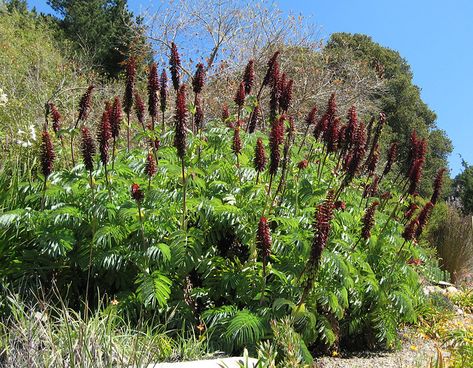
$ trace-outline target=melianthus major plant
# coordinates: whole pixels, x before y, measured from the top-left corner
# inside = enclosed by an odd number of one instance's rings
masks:
[[[315,106],[301,125],[291,115],[293,81],[280,71],[277,51],[268,63],[268,70],[254,96],[254,61],[249,62],[235,97],[232,116],[226,104],[221,118],[205,117],[205,106],[200,95],[204,85],[204,69],[199,65],[192,81],[195,102],[190,104],[182,78],[178,48],[173,44],[170,68],[176,99],[174,116],[169,117],[167,76],[164,69],[159,79],[155,63],[151,67],[147,85],[150,123],[145,125],[145,109],[135,85],[135,61],[130,61],[124,102],[127,124],[126,151],[123,147],[121,101],[106,102],[100,123],[86,125],[93,87],[89,87],[81,101],[76,127],[82,126],[82,163],[75,165],[74,146],[76,131],[70,130],[71,148],[68,152],[63,142],[66,132],[56,129],[61,117],[56,108],[51,109],[56,140],[51,141],[49,124],[46,118],[41,149],[41,169],[34,180],[20,184],[20,205],[6,210],[0,215],[2,276],[12,282],[41,280],[45,286],[55,283],[77,309],[81,302],[105,294],[116,298],[126,313],[145,308],[174,326],[198,330],[216,347],[230,352],[256,346],[257,341],[271,337],[270,322],[290,317],[304,350],[338,349],[340,344],[353,345],[355,340],[364,344],[392,347],[397,340],[396,329],[400,323],[416,321],[416,308],[420,300],[418,259],[427,260],[427,252],[417,243],[439,193],[443,171],[438,173],[433,198],[417,211],[423,200],[415,196],[425,158],[426,142],[412,134],[406,174],[393,175],[397,153],[396,142],[389,150],[385,167],[380,167],[379,140],[386,120],[383,114],[366,128],[352,106],[344,123],[337,110],[335,93],[331,96],[325,112],[318,118]],[[71,154],[72,168],[54,171],[54,160],[68,161]],[[264,92],[269,91],[269,109],[263,109]],[[98,154],[90,130],[96,130]],[[137,121],[130,114],[134,98]],[[157,124],[160,106],[162,125]],[[300,125],[304,134],[296,133]]]

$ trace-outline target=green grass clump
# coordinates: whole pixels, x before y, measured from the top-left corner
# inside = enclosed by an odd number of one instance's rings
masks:
[[[102,303],[87,316],[63,305],[56,306],[45,301],[39,301],[33,305],[26,305],[15,295],[9,294],[6,304],[9,310],[9,316],[3,319],[0,325],[0,348],[2,365],[13,367],[64,367],[122,367],[139,366],[161,361],[190,360],[207,356],[207,346],[204,340],[189,337],[185,339],[172,331],[165,331],[162,325],[153,328],[132,324],[121,317],[115,300],[107,304]]]

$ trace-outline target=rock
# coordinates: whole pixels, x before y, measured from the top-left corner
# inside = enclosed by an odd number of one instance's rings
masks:
[[[446,291],[440,287],[438,286],[433,285],[423,286],[423,291],[425,295],[429,295],[434,293],[445,294]]]
[[[452,286],[448,286],[446,289],[446,291],[448,295],[453,295],[451,296],[458,294],[460,292],[456,287]]]

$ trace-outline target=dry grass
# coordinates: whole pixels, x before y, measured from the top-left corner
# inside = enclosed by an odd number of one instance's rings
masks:
[[[161,361],[180,360],[190,360],[207,355],[207,342],[192,338],[185,339],[177,337],[171,338],[163,328],[136,329],[122,319],[113,305],[103,306],[86,318],[82,314],[65,307],[57,308],[48,303],[40,302],[33,306],[27,306],[16,297],[9,295],[4,300],[8,306],[9,313],[0,321],[0,367],[27,367],[31,368],[42,367],[76,367],[87,368],[124,367],[141,366]]]
[[[453,283],[464,283],[471,284],[473,280],[473,218],[469,216],[463,216],[458,210],[451,206],[446,206],[438,218],[439,218],[429,232],[429,239],[432,244],[436,246],[441,262],[442,267],[449,272]]]

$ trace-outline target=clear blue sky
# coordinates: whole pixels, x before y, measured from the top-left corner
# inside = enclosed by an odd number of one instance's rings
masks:
[[[371,36],[377,42],[400,52],[412,67],[415,82],[422,90],[422,98],[436,113],[438,117],[437,123],[440,128],[446,130],[454,145],[454,151],[450,158],[450,165],[453,176],[461,170],[461,162],[458,155],[461,154],[468,163],[473,164],[473,11],[473,0],[399,0],[393,1],[383,0],[281,0],[276,2],[283,11],[310,17],[321,29],[321,36],[326,40],[332,32],[364,33]],[[129,0],[131,10],[137,12],[151,4],[149,0]],[[29,4],[44,12],[50,12],[45,0],[28,0]]]

